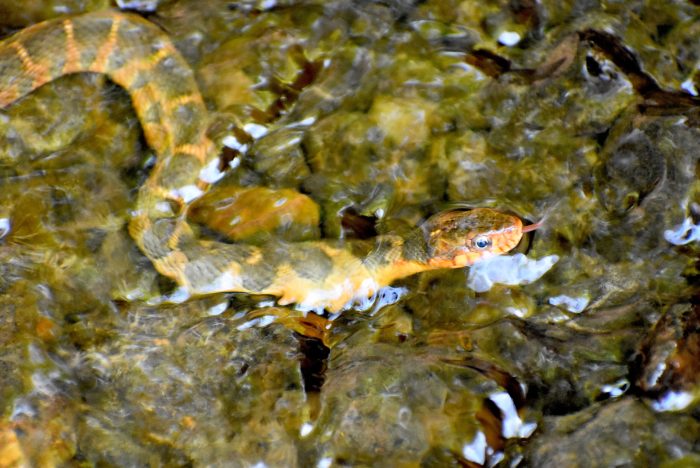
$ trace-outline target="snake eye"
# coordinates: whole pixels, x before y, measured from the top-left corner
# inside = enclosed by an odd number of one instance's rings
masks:
[[[492,245],[490,244],[492,243],[490,238],[482,235],[483,236],[478,236],[473,239],[472,243],[474,247],[480,250],[482,250],[487,248]]]

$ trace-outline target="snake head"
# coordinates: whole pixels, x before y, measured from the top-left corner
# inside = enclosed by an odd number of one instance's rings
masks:
[[[429,258],[428,263],[435,268],[458,268],[471,265],[481,259],[503,254],[514,248],[520,241],[524,232],[522,222],[518,217],[486,208],[479,208],[466,211],[451,210],[438,213],[429,218],[422,226],[423,231],[428,247]],[[531,230],[535,227],[528,226],[525,230]]]

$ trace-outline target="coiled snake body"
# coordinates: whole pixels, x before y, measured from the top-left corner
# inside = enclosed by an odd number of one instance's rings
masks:
[[[278,296],[279,304],[296,303],[307,309],[337,311],[358,299],[365,299],[398,278],[431,269],[464,267],[485,256],[502,254],[516,246],[524,230],[519,218],[488,209],[438,213],[408,235],[384,235],[369,241],[276,243],[260,247],[243,244],[230,244],[196,240],[185,219],[188,203],[203,193],[218,177],[218,150],[206,134],[208,114],[192,70],[164,33],[156,26],[136,15],[107,11],[48,21],[29,27],[0,42],[0,108],[6,107],[45,83],[67,74],[86,72],[102,73],[128,91],[148,143],[157,153],[157,161],[148,180],[141,188],[128,230],[138,246],[160,273],[174,280],[179,286],[180,297],[232,291]]]

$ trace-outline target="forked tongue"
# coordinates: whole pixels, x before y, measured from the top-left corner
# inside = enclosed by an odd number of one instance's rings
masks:
[[[536,223],[528,225],[523,227],[521,231],[525,233],[533,231],[537,229],[543,225],[544,219],[542,219]]]

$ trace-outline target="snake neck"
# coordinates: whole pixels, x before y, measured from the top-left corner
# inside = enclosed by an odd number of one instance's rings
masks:
[[[379,286],[386,286],[398,279],[432,269],[429,247],[421,228],[416,227],[400,234],[390,234],[378,236],[374,240],[370,251],[366,253],[363,262],[365,266]]]

